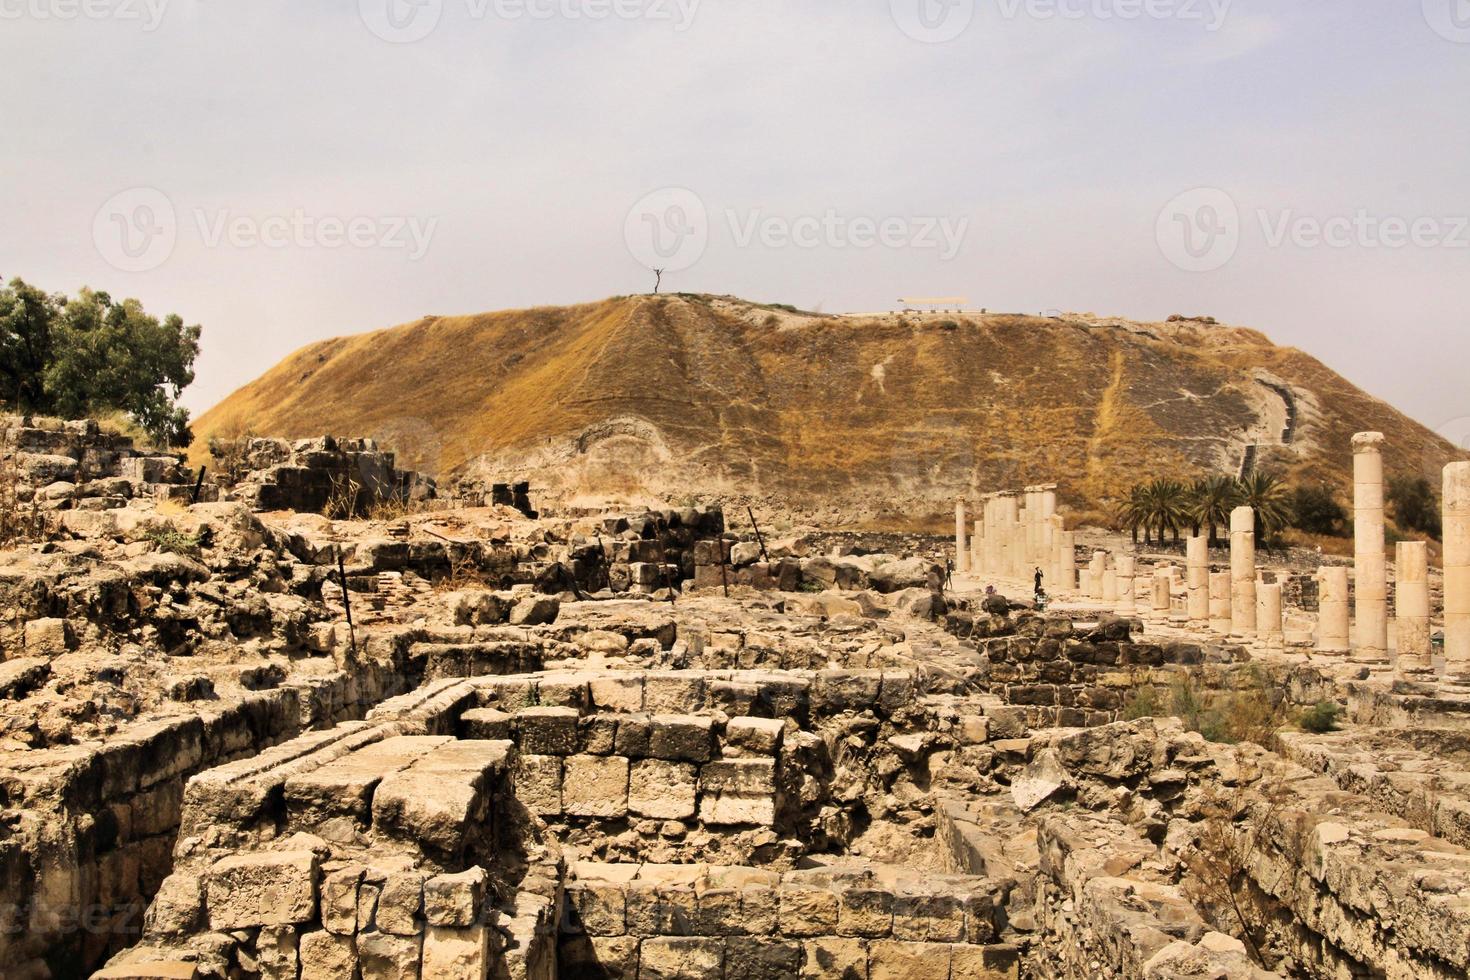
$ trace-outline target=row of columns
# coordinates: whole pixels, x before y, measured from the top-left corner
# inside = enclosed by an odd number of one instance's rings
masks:
[[[986,496],[972,526],[964,500],[956,508],[956,570],[981,576],[1029,580],[1035,567],[1042,568],[1050,592],[1069,592],[1081,588],[1090,598],[1114,604],[1119,613],[1135,609],[1139,599],[1134,558],[1097,553],[1078,579],[1075,532],[1065,530],[1056,511],[1056,486],[1041,486]],[[1388,662],[1388,581],[1382,434],[1369,432],[1354,436],[1354,567],[1351,581],[1347,567],[1323,566],[1319,571],[1319,617],[1316,646],[1324,654],[1345,654],[1358,663]],[[1230,572],[1211,573],[1207,539],[1191,536],[1186,551],[1184,619],[1246,640],[1260,636],[1270,642],[1283,635],[1282,586],[1257,580],[1254,511],[1240,506],[1230,516]],[[1451,676],[1470,678],[1470,461],[1448,464],[1443,475],[1444,590],[1445,606],[1444,658]],[[1399,542],[1395,548],[1397,669],[1419,673],[1431,669],[1431,618],[1427,543]],[[1164,587],[1155,582],[1148,591],[1157,598]]]
[[[1057,512],[1056,485],[1041,485],[1013,491],[985,495],[972,525],[966,499],[958,500],[956,506],[956,571],[977,576],[1029,580],[1037,567],[1042,570],[1048,588],[1052,591],[1067,591],[1076,588],[1075,533],[1064,531],[1062,519]]]

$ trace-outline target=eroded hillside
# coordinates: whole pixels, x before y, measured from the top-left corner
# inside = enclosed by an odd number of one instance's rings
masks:
[[[1067,475],[1062,499],[1078,509],[1105,507],[1141,477],[1238,471],[1251,444],[1261,465],[1346,486],[1351,433],[1369,429],[1386,432],[1391,472],[1432,471],[1454,456],[1453,447],[1383,402],[1368,396],[1303,352],[1276,346],[1256,331],[1191,321],[1148,324],[1090,317],[1041,318],[1009,315],[844,317],[802,314],[711,296],[644,296],[571,307],[430,318],[391,329],[313,344],[297,352],[205,414],[197,423],[196,459],[210,436],[242,432],[296,438],[328,430],[373,436],[401,451],[403,464],[439,474],[481,473],[492,480],[529,479],[546,499],[609,496],[770,501],[837,523],[916,524],[944,514],[952,497],[978,487],[1020,485]]]

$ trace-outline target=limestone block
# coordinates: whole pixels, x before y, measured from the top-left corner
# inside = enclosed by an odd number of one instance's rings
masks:
[[[516,719],[519,736],[519,747],[523,753],[537,755],[570,755],[577,752],[579,712],[576,708],[558,707],[529,707],[517,712]]]
[[[907,942],[892,940],[874,941],[869,947],[869,980],[931,980],[935,977],[949,976],[950,971],[950,946],[942,944]]]
[[[651,715],[686,713],[704,708],[706,694],[705,675],[697,672],[663,671],[649,673],[644,676],[643,711]]]
[[[504,740],[513,738],[514,717],[508,713],[492,708],[478,708],[465,711],[459,719],[464,738],[488,740]]]
[[[643,677],[637,674],[629,674],[629,676],[592,679],[589,683],[590,696],[593,708],[601,711],[635,713],[643,711]]]
[[[479,923],[488,888],[488,874],[484,868],[477,866],[457,874],[445,874],[432,877],[425,882],[423,892],[424,916],[429,925],[462,928]]]
[[[56,618],[30,620],[24,624],[24,646],[27,656],[53,658],[66,654],[68,649],[66,620]]]
[[[779,901],[776,886],[778,880],[769,884],[747,883],[741,889],[741,911],[743,932],[748,935],[767,935],[776,933],[779,919]]]
[[[284,792],[288,811],[297,826],[311,826],[332,817],[348,816],[365,826],[369,821],[373,792],[384,777],[407,767],[420,757],[452,740],[443,736],[398,736],[374,743],[308,771],[291,776],[286,782]]]
[[[358,936],[357,943],[361,980],[419,980],[422,937],[418,935],[404,936],[380,932],[368,932]]]
[[[326,875],[322,883],[320,916],[323,926],[328,932],[339,935],[351,935],[356,932],[357,920],[358,891],[366,869],[360,865],[351,865]]]
[[[603,755],[610,755],[615,753],[617,727],[620,721],[620,715],[608,713],[601,713],[583,717],[579,723],[579,748],[582,754]]]
[[[559,756],[521,755],[518,759],[515,774],[515,789],[517,799],[533,813],[541,817],[558,816],[562,813],[563,761]]]
[[[721,977],[724,970],[724,941],[718,938],[672,937],[657,937],[644,940],[641,946],[639,980],[688,980],[692,978]]]
[[[966,916],[962,900],[955,895],[913,894],[895,894],[894,906],[893,935],[895,939],[933,943],[963,942],[966,937]]]
[[[301,972],[300,980],[338,980],[356,975],[358,961],[354,937],[341,936],[325,931],[302,933],[299,942],[299,952]]]
[[[575,913],[577,922],[586,933],[597,936],[622,936],[626,930],[626,912],[627,902],[625,888],[621,883],[591,880],[587,881],[579,880],[568,885],[566,892],[568,903]]]
[[[261,980],[297,980],[300,971],[299,942],[295,927],[267,927],[260,930],[255,942],[255,956],[260,969]]]
[[[509,624],[516,626],[530,626],[547,624],[555,621],[559,614],[560,606],[559,600],[555,596],[533,595],[526,594],[517,599],[509,614]]]
[[[617,819],[627,816],[629,805],[628,801],[630,768],[628,759],[618,756],[573,755],[566,758],[563,779],[563,810],[567,815],[605,819]]]
[[[147,931],[151,934],[182,934],[191,932],[197,927],[204,904],[203,884],[198,876],[177,872],[167,877],[147,910],[146,919]]]
[[[828,937],[803,941],[803,961],[800,977],[824,980],[868,980],[868,956],[866,944],[862,940]]]
[[[410,768],[385,778],[372,798],[373,830],[443,855],[457,856],[488,812],[493,783],[508,764],[509,743],[480,741],[451,741],[416,761]]]
[[[491,926],[479,925],[463,928],[442,927],[430,925],[426,928],[423,940],[421,958],[421,977],[426,978],[452,978],[456,980],[486,980],[492,965]]]
[[[839,903],[837,894],[829,889],[783,883],[779,890],[779,925],[781,934],[798,937],[830,936],[836,932],[838,923]]]
[[[790,942],[764,937],[732,937],[725,940],[726,977],[744,980],[788,980],[798,975],[802,960],[802,946],[797,942]]]
[[[951,947],[951,977],[964,977],[968,980],[1020,980],[1020,956],[1016,947],[1004,944],[992,945],[955,945]]]
[[[660,760],[642,760],[632,764],[629,777],[628,808],[632,813],[645,818],[667,820],[688,820],[695,817],[698,779],[698,770],[694,765]]]
[[[732,747],[740,751],[758,755],[774,755],[778,752],[784,731],[784,723],[778,720],[749,717],[737,717],[730,720],[726,725],[725,740],[727,755]]]
[[[423,873],[411,870],[406,870],[388,875],[379,896],[375,923],[380,931],[399,936],[415,936],[422,931],[423,924],[420,914],[422,906]],[[359,947],[360,956],[366,956],[365,951],[360,942]]]
[[[700,820],[709,825],[773,825],[775,821],[775,760],[767,758],[723,760],[706,764],[700,771]]]
[[[211,929],[219,931],[311,922],[316,916],[318,864],[316,855],[310,850],[237,854],[223,858],[210,867],[207,880],[207,905]]]
[[[619,717],[614,753],[634,759],[643,758],[649,756],[652,724],[647,715],[639,713]]]
[[[893,893],[881,889],[858,887],[848,889],[840,893],[839,904],[838,935],[846,937],[880,938],[891,934],[893,918]]]
[[[710,759],[713,736],[713,723],[711,718],[688,715],[658,715],[651,719],[649,753],[652,757],[669,761],[705,762]]]

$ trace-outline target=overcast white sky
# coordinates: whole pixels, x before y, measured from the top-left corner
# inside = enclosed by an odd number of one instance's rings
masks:
[[[474,0],[1,0],[0,274],[68,292],[86,283],[204,324],[204,353],[186,403],[199,412],[308,341],[441,314],[582,301],[650,289],[653,277],[639,264],[655,231],[671,255],[665,289],[726,293],[832,311],[891,309],[897,297],[962,295],[994,311],[1078,310],[1145,318],[1198,313],[1262,329],[1278,342],[1304,347],[1360,385],[1459,440],[1470,431],[1470,113],[1470,0]]]

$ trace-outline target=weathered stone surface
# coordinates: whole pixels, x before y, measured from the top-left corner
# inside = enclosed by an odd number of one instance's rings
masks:
[[[318,864],[316,855],[310,851],[246,853],[221,859],[210,868],[207,881],[207,904],[209,923],[214,930],[225,930],[311,922],[316,916]]]

